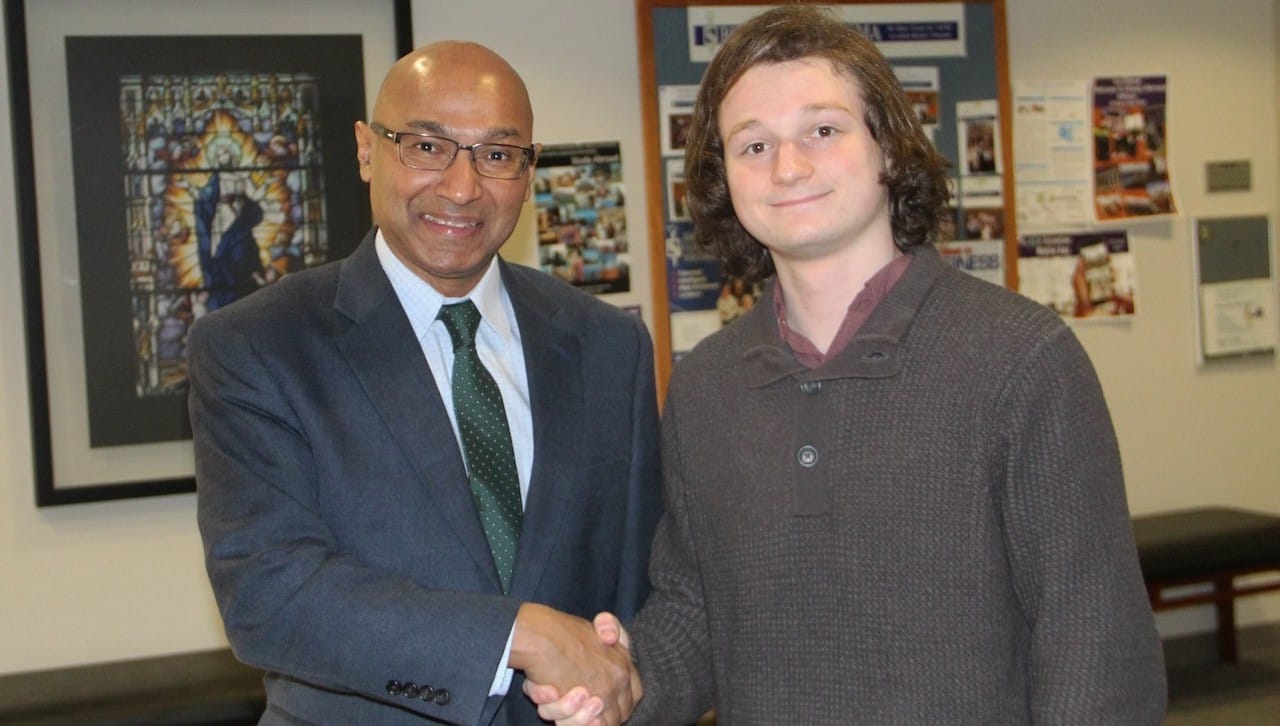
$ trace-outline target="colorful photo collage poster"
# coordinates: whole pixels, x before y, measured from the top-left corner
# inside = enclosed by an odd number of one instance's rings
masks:
[[[1162,76],[1096,78],[1093,84],[1094,202],[1097,219],[1101,221],[1169,214],[1176,212],[1170,183],[1166,121],[1167,80]]]
[[[546,272],[594,294],[626,292],[630,290],[630,259],[626,224],[622,164],[618,142],[544,145],[535,173],[534,184],[540,268]]]

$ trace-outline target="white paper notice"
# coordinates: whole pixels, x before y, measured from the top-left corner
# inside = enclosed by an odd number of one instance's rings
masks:
[[[1084,225],[1092,220],[1090,127],[1088,123],[1087,81],[1045,81],[1013,83],[1015,183],[1018,227],[1067,226]]]
[[[1203,323],[1204,353],[1208,357],[1273,350],[1276,342],[1276,323],[1273,306],[1271,281],[1267,279],[1256,279],[1201,285],[1201,311]]]

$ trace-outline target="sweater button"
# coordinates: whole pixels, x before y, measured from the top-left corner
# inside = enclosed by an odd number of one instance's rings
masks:
[[[800,448],[797,453],[797,461],[802,467],[809,468],[815,466],[818,460],[818,452],[816,448],[811,445],[805,445]]]

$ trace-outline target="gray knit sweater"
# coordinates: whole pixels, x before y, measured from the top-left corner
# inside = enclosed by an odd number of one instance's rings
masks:
[[[675,369],[663,420],[666,515],[659,527],[652,555],[653,594],[632,629],[646,692],[632,723],[686,724],[714,705],[720,724],[1159,724],[1166,700],[1161,650],[1137,565],[1115,436],[1095,372],[1074,335],[1050,309],[952,269],[929,247],[916,250],[910,267],[843,352],[816,370],[804,369],[781,341],[771,306],[763,305],[700,344]]]

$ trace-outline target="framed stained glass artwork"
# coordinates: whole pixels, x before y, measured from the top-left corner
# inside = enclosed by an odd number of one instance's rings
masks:
[[[23,278],[37,504],[41,506],[189,491],[194,485],[186,390],[185,338],[192,321],[299,270],[338,260],[352,250],[370,226],[369,198],[356,171],[353,123],[363,117],[382,74],[411,44],[408,0],[175,3],[152,0],[61,0],[37,3],[5,0]]]

